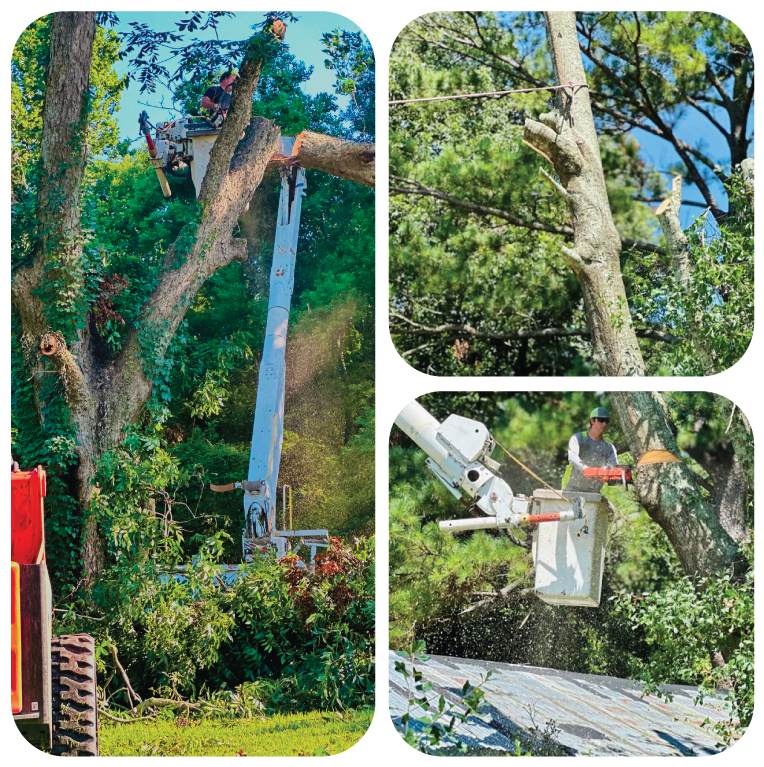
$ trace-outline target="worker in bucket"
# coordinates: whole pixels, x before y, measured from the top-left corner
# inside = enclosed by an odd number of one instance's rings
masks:
[[[571,465],[571,472],[569,481],[565,488],[566,491],[573,491],[601,493],[603,482],[596,478],[584,477],[583,470],[592,467],[604,467],[617,465],[618,461],[617,451],[613,445],[604,439],[604,434],[607,429],[610,418],[608,410],[603,407],[597,407],[591,412],[589,421],[590,425],[587,432],[578,432],[571,437],[568,446],[568,460]]]
[[[231,92],[234,84],[237,78],[237,74],[235,70],[229,70],[222,74],[219,81],[219,85],[208,88],[202,97],[200,107],[210,112],[212,116],[209,120],[218,126],[222,123],[230,106]]]

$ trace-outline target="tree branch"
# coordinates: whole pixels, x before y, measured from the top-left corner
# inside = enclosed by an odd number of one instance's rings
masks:
[[[446,323],[436,326],[424,326],[397,312],[391,312],[389,317],[403,324],[396,326],[391,323],[390,331],[417,337],[441,337],[458,338],[467,337],[486,340],[509,341],[531,339],[548,339],[568,337],[590,337],[592,332],[587,328],[566,328],[556,327],[502,332],[479,330],[467,323]],[[653,328],[634,329],[637,337],[668,343],[677,343],[680,339],[671,333]]]
[[[296,137],[290,158],[276,153],[269,163],[278,166],[288,166],[297,164],[306,169],[317,170],[372,188],[375,184],[375,144],[354,142],[306,130],[304,130]]]

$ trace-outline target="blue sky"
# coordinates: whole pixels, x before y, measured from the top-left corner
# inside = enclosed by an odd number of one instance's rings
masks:
[[[684,113],[676,122],[675,131],[676,136],[697,148],[701,144],[706,153],[714,162],[718,161],[723,167],[729,163],[729,148],[721,133],[704,117],[688,106]],[[664,178],[669,182],[673,175],[668,169],[682,163],[675,149],[666,141],[641,129],[635,128],[629,132],[640,144],[640,157],[655,168],[663,172]],[[712,193],[721,206],[725,207],[727,203],[727,196],[722,184],[708,172],[705,177]],[[681,225],[685,228],[703,211],[702,207],[683,205],[680,212]],[[531,53],[544,37],[543,26],[538,26],[535,34],[524,45],[521,39],[516,42],[524,52]],[[683,200],[704,202],[702,196],[696,187],[686,182],[683,185]],[[729,121],[726,111],[709,106],[715,117],[725,128],[729,128]],[[498,13],[501,23],[512,29],[517,12],[507,12]],[[749,117],[748,136],[753,132],[753,114]],[[587,70],[593,65],[584,58],[584,65]],[[749,156],[753,156],[754,144],[750,145]],[[699,169],[704,172],[703,166],[698,164]]]
[[[302,86],[306,93],[313,95],[323,91],[333,94],[334,72],[325,68],[324,61],[327,57],[322,52],[321,35],[336,28],[354,32],[361,31],[359,27],[347,18],[338,14],[321,12],[296,12],[297,22],[288,24],[285,41],[294,57],[314,67],[312,78]],[[131,81],[129,88],[121,95],[121,108],[118,117],[120,139],[135,139],[138,135],[138,114],[146,108],[153,124],[178,115],[162,107],[163,98],[165,105],[172,105],[172,96],[167,89],[159,87],[154,94],[140,92],[140,84]],[[115,27],[116,31],[126,31],[130,22],[146,23],[155,31],[177,31],[175,23],[190,14],[178,12],[118,12],[120,23]],[[252,34],[252,26],[263,21],[264,12],[237,12],[234,18],[223,18],[218,25],[218,35],[221,40],[244,40]],[[208,30],[204,32],[194,32],[192,36],[205,39],[214,39],[215,32]],[[120,75],[127,73],[128,65],[126,60],[116,66]],[[339,97],[338,102],[343,109],[346,105],[347,97]],[[168,62],[168,70],[173,71],[173,59]],[[190,40],[192,35],[186,34],[186,39]]]

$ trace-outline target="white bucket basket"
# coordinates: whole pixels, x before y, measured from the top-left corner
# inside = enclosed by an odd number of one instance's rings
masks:
[[[546,514],[568,510],[577,497],[584,499],[585,518],[569,522],[546,522],[537,526],[534,532],[532,550],[535,573],[535,594],[549,604],[560,605],[598,607],[600,603],[608,522],[608,504],[599,493],[563,492],[566,502],[551,490],[539,489],[533,493],[533,514]],[[589,533],[582,532],[586,523]]]

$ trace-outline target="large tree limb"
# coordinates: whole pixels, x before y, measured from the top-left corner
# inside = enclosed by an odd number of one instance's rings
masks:
[[[295,139],[293,149],[290,158],[279,154],[274,155],[271,160],[272,164],[279,166],[286,166],[297,164],[306,169],[317,170],[372,188],[375,184],[375,144],[354,142],[306,130],[303,130]]]
[[[167,267],[143,309],[141,325],[131,331],[115,364],[114,381],[117,385],[111,391],[109,408],[106,413],[106,430],[113,440],[126,425],[134,422],[150,393],[153,384],[145,369],[161,369],[165,353],[198,290],[213,273],[235,260],[244,261],[247,257],[246,241],[232,238],[234,227],[261,181],[269,159],[278,145],[280,132],[273,122],[264,118],[255,118],[235,152],[229,172],[220,185],[218,194],[208,200],[207,212],[197,227],[188,253],[181,252],[188,234],[182,233],[168,251],[165,261]]]
[[[284,35],[283,23],[279,22],[278,34],[268,26],[261,32],[253,36],[246,50],[239,74],[232,91],[230,108],[210,154],[209,163],[199,193],[199,204],[203,206],[216,197],[227,177],[233,157],[243,133],[250,122],[253,96],[259,81],[265,59],[269,56],[275,54]]]

